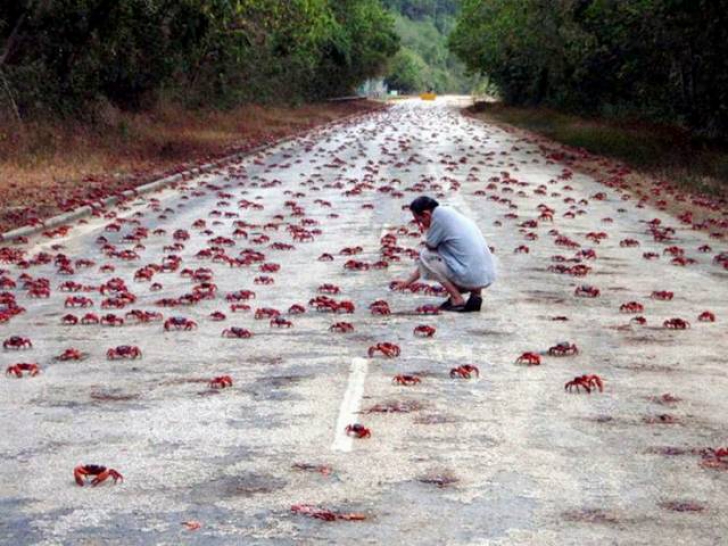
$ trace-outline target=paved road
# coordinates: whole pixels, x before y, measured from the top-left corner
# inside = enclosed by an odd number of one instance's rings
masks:
[[[117,218],[94,218],[56,239],[42,238],[27,245],[26,257],[62,253],[71,260],[75,274],[61,275],[53,262],[24,269],[9,263],[3,276],[19,283],[11,292],[27,312],[0,326],[3,341],[14,334],[31,338],[33,349],[0,353],[3,365],[39,363],[39,376],[1,379],[0,540],[3,544],[582,544],[723,544],[728,531],[725,465],[700,449],[725,446],[727,318],[726,273],[710,261],[725,246],[661,213],[622,199],[619,194],[542,157],[535,146],[502,131],[461,117],[452,104],[438,103],[405,102],[384,113],[325,130],[119,209]],[[417,316],[416,307],[442,301],[434,295],[389,292],[387,283],[412,267],[405,249],[416,249],[420,239],[403,206],[420,193],[434,194],[476,220],[499,258],[500,278],[487,293],[481,314]],[[122,316],[133,308],[196,320],[197,330],[165,332],[160,321],[142,325],[129,318],[123,326],[61,325],[63,314],[112,313]],[[214,298],[175,308],[155,306],[157,300],[179,298],[201,283],[181,274],[184,269],[210,268],[217,291]],[[675,267],[646,229],[653,217],[677,228],[676,241],[697,264]],[[308,303],[322,283],[336,284],[357,309],[352,315],[315,312]],[[123,473],[124,483],[78,488],[71,473],[76,464],[103,464]],[[548,271],[554,254],[569,257],[590,247],[598,253],[586,278]],[[262,274],[257,263],[239,268],[204,255],[210,246],[221,246],[230,258],[252,248],[281,270]],[[124,309],[103,309],[98,287],[114,277],[122,279],[138,300]],[[345,261],[380,262],[380,239],[390,232],[398,238],[389,269],[345,270]],[[255,309],[269,307],[285,312],[296,303],[308,312],[288,317],[294,326],[280,329],[254,318]],[[303,503],[338,514],[364,514],[365,521],[324,521],[290,509]],[[565,392],[564,383],[581,374],[599,374],[605,392]],[[138,261],[104,255],[102,237],[119,252],[137,244],[127,236],[146,226]],[[18,277],[50,278],[50,298],[30,299]],[[147,264],[171,265],[170,254],[183,259],[175,272],[156,271],[151,281],[134,281],[135,272]],[[106,360],[106,350],[121,345],[139,346],[144,356],[137,360]],[[231,312],[225,294],[252,289],[251,311]],[[368,347],[386,340],[402,347],[399,358],[366,357]],[[619,306],[632,300],[644,304],[645,326],[632,325]],[[577,344],[579,355],[557,358],[545,352],[560,341]],[[451,367],[477,364],[480,379],[450,379]],[[541,353],[541,366],[518,366],[513,361],[526,350]],[[370,439],[354,439],[342,433],[354,421],[371,429]],[[71,346],[88,355],[84,361],[57,362],[53,358]],[[92,298],[92,309],[64,309],[70,294]],[[393,314],[374,317],[367,308],[376,299],[387,299]],[[554,221],[520,227],[539,216],[539,203],[555,210]],[[394,374],[417,374],[422,382],[412,387],[392,384]],[[690,321],[692,329],[664,330],[662,322],[675,316]],[[225,339],[220,333],[233,326],[251,330],[250,339]],[[74,294],[57,290],[67,280],[98,289]],[[420,323],[437,327],[434,338],[415,338],[413,328]],[[597,286],[599,298],[574,297],[576,286]],[[211,390],[207,381],[228,374],[233,387]],[[293,241],[290,225],[312,232],[313,241]],[[338,320],[353,323],[353,333],[331,333],[328,328]],[[179,228],[190,232],[183,249],[169,249]],[[556,246],[554,229],[580,246],[573,249]],[[674,291],[671,302],[650,299],[654,290]],[[697,322],[705,309],[717,314],[715,323]],[[214,237],[232,238],[235,229],[243,230],[229,247]],[[607,232],[599,244],[586,238],[587,233]],[[361,254],[341,256],[342,248],[358,246]],[[223,323],[209,319],[214,310],[227,314]],[[274,284],[254,284],[261,274],[274,278]],[[644,252],[657,252],[660,259],[644,260]],[[699,253],[697,248],[710,243],[713,252]],[[619,246],[628,237],[641,246]],[[295,249],[272,249],[276,241]],[[192,531],[182,522],[200,522]],[[513,253],[522,244],[531,252]],[[317,260],[327,252],[334,261]]]

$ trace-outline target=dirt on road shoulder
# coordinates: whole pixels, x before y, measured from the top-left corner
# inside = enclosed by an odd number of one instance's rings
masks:
[[[111,108],[100,113],[95,123],[48,121],[27,123],[22,126],[5,126],[0,132],[0,233],[25,225],[37,224],[44,219],[168,175],[238,152],[243,152],[348,116],[386,108],[384,104],[364,100],[285,107],[249,105],[228,111],[191,111],[169,106],[141,114],[123,113]]]

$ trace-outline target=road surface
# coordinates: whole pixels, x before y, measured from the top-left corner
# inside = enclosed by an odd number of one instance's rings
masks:
[[[69,257],[74,274],[60,274],[55,263],[5,264],[3,276],[18,283],[8,290],[27,311],[0,326],[3,341],[14,335],[31,338],[33,349],[1,352],[2,364],[37,363],[42,371],[36,377],[5,375],[0,382],[2,433],[0,468],[0,543],[9,545],[184,544],[486,544],[491,545],[724,544],[728,533],[728,478],[723,461],[706,449],[726,446],[728,274],[712,260],[726,245],[593,181],[541,156],[534,144],[460,115],[454,102],[404,101],[388,111],[329,128],[116,209],[117,217],[93,218],[52,239],[41,237],[22,247],[28,260],[42,252]],[[407,275],[421,238],[404,207],[419,194],[431,194],[476,220],[499,259],[499,279],[486,293],[482,313],[417,316],[415,308],[443,301],[435,295],[390,292],[389,281]],[[161,322],[139,323],[129,317],[123,326],[61,325],[64,314],[125,314],[134,308],[195,320],[196,330],[165,331]],[[181,273],[208,267],[218,290],[213,298],[173,308],[154,305],[158,300],[179,298],[204,281]],[[103,464],[122,473],[123,483],[78,488],[71,472],[80,464]],[[233,259],[247,248],[265,254],[264,263],[280,264],[279,272],[260,272],[258,263],[239,268],[197,253],[215,245]],[[308,304],[324,282],[341,287],[334,299],[354,302],[354,314],[318,313]],[[549,271],[554,254],[570,258],[584,249],[595,249],[597,260],[581,260],[590,270],[584,278]],[[138,300],[122,309],[104,309],[98,287],[116,276]],[[352,259],[371,264],[381,260],[380,240],[389,233],[398,237],[388,269],[346,270],[343,264]],[[596,374],[604,380],[604,392],[564,391],[565,383],[582,374]],[[20,275],[50,279],[50,298],[29,298]],[[256,292],[249,311],[232,312],[225,295],[244,289]],[[261,307],[279,309],[293,327],[274,328],[253,314]],[[647,223],[656,218],[677,229],[672,241],[656,243]],[[150,281],[135,281],[135,272],[150,264],[173,266],[170,255],[181,257],[177,271],[155,271]],[[107,361],[106,350],[122,345],[139,346],[143,358]],[[383,341],[400,345],[399,358],[367,357],[368,348]],[[643,305],[647,325],[639,326],[619,306],[633,300]],[[478,366],[480,378],[452,380],[449,371],[464,363]],[[679,268],[664,251],[677,244],[696,262]],[[577,345],[579,354],[554,358],[547,350],[561,341]],[[370,439],[347,437],[344,428],[356,422],[370,428]],[[358,514],[366,519],[326,521],[312,516],[320,509],[335,515]],[[60,362],[54,358],[71,346],[86,354],[85,360]],[[68,296],[90,297],[92,308],[64,308]],[[516,358],[528,351],[540,354],[540,366],[517,365]],[[249,340],[220,337],[230,326],[251,330]],[[416,374],[422,382],[411,387],[394,384],[395,374]],[[97,290],[73,294],[57,289],[68,280]],[[386,299],[393,314],[371,315],[369,303]],[[675,317],[689,321],[689,330],[665,329],[662,322]],[[414,337],[413,327],[424,324],[437,328],[433,338]],[[599,288],[599,298],[575,297],[581,284]],[[292,240],[291,224],[314,236],[309,242]],[[212,389],[209,380],[228,375],[232,387]],[[353,333],[330,332],[331,324],[350,321]],[[108,253],[135,249],[139,259],[123,260]],[[186,230],[191,237],[173,250],[175,230]],[[652,291],[673,291],[671,301],[652,300]],[[541,203],[554,211],[553,222],[539,217]],[[574,249],[556,245],[558,234],[576,243]],[[706,309],[716,314],[715,323],[697,321]],[[362,247],[359,255],[341,256],[344,247]],[[304,306],[306,314],[286,315],[293,304]],[[223,323],[209,319],[213,311],[226,313]],[[274,284],[255,284],[260,275],[274,278]],[[270,247],[276,242],[295,246],[287,251]]]

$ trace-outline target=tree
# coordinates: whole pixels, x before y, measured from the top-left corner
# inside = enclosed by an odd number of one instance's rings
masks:
[[[426,90],[429,87],[428,82],[428,65],[418,54],[411,50],[406,48],[399,51],[392,60],[386,82],[389,87],[403,93],[412,93]]]
[[[399,46],[392,19],[376,0],[126,0],[0,0],[0,60],[5,81],[24,116],[33,112],[78,114],[92,109],[97,101],[108,101],[122,108],[144,108],[164,92],[194,106],[227,106],[246,101],[301,101],[349,92],[367,78],[379,75]]]
[[[714,136],[726,136],[728,132],[728,17],[728,0],[552,0],[464,0],[462,10],[450,39],[450,47],[466,64],[471,72],[487,75],[497,86],[505,101],[515,104],[543,104],[584,112],[639,116],[654,120],[685,124],[699,132]]]

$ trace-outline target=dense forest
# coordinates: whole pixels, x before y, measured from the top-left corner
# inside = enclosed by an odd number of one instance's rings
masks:
[[[728,1],[724,0],[523,0],[463,0],[457,25],[450,37],[451,48],[464,60],[471,71],[488,75],[505,102],[518,105],[547,105],[582,113],[593,113],[616,117],[639,117],[656,121],[682,124],[703,135],[714,137],[728,137]]]
[[[126,109],[140,109],[163,98],[194,106],[233,106],[244,102],[303,101],[349,93],[355,86],[367,78],[381,74],[399,46],[393,18],[378,0],[91,0],[0,0],[0,102],[3,112],[12,112],[17,118],[46,113],[81,115],[94,112],[96,104],[107,103]]]
[[[458,0],[383,0],[383,4],[394,14],[396,31],[401,40],[401,48],[392,60],[385,79],[390,88],[407,93],[431,89],[439,93],[446,92],[468,93],[473,85],[473,78],[467,76],[464,63],[448,49],[448,36],[454,27],[460,3]]]

